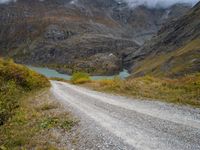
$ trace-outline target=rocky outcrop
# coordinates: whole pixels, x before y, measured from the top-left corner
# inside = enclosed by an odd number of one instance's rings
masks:
[[[77,60],[75,67],[72,69],[77,69],[74,71],[85,71],[85,68],[89,69],[86,71],[90,73],[93,75],[109,75],[118,74],[122,69],[122,63],[121,59],[112,53],[99,53],[92,56],[91,56],[87,59],[81,60]]]
[[[60,30],[59,26],[55,25],[51,25],[49,26],[48,26],[44,34],[44,36],[47,40],[51,40],[55,41],[64,40],[69,37],[72,33],[68,32],[66,35],[63,30]]]
[[[81,36],[74,35],[66,39],[58,40],[51,39],[41,38],[31,44],[27,47],[26,47],[24,51],[21,51],[13,55],[13,56],[18,63],[23,63],[31,65],[43,65],[54,68],[60,71],[67,73],[71,73],[74,71],[82,71],[87,72],[91,74],[107,74],[111,75],[119,72],[122,68],[122,55],[124,48],[129,47],[135,47],[136,50],[139,46],[137,44],[130,40],[100,35],[89,34],[85,34]],[[104,63],[97,64],[98,60],[102,62],[105,61]],[[107,55],[112,53],[111,57],[106,57]],[[108,68],[104,67],[107,65]]]

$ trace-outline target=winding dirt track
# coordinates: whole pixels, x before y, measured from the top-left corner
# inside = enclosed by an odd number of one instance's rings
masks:
[[[121,149],[157,150],[155,149],[164,150],[200,150],[200,109],[195,109],[188,107],[181,107],[163,103],[133,99],[129,99],[125,97],[111,95],[98,92],[61,82],[55,81],[51,81],[52,85],[52,92],[58,100],[62,102],[66,109],[70,109],[81,120],[82,128],[80,132],[82,143],[77,146],[76,149],[114,149],[112,150]]]

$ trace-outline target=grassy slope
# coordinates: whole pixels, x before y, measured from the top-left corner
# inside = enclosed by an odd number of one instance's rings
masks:
[[[19,107],[20,99],[24,94],[37,89],[37,90],[45,87],[49,87],[50,85],[48,79],[43,76],[36,73],[21,65],[18,65],[8,60],[7,61],[0,59],[0,125],[1,125],[7,120],[11,117],[14,112],[15,108]]]
[[[51,129],[59,129],[63,131],[61,132],[69,131],[75,123],[70,114],[62,110],[61,106],[51,99],[49,98],[49,94],[44,94],[49,91],[43,89],[50,86],[50,84],[47,78],[32,71],[21,65],[17,65],[11,61],[7,61],[0,59],[0,119],[1,123],[0,128],[0,149],[6,150],[9,149],[30,149],[34,148],[39,149],[57,149],[58,145],[55,144],[56,139],[52,135]],[[54,144],[50,143],[54,141]]]
[[[198,61],[200,58],[200,52],[199,54],[200,46],[200,39],[195,39],[184,46],[178,49],[168,53],[156,55],[157,56],[152,55],[143,60],[144,61],[139,62],[138,67],[134,68],[134,72],[133,75],[146,74],[157,76],[168,76],[168,77],[172,76],[176,76],[186,74],[192,72],[198,72],[199,70],[199,65],[200,65]]]
[[[95,89],[95,90],[124,95],[132,96],[138,98],[148,98],[154,100],[156,99],[161,101],[178,104],[190,105],[196,107],[200,107],[200,74],[198,73],[199,74],[191,75],[177,79],[157,78],[149,76],[147,76],[136,78],[125,80],[116,79],[112,80],[108,80],[94,81],[90,83],[85,84],[85,86]]]

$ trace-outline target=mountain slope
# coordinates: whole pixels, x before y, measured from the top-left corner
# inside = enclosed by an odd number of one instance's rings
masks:
[[[126,59],[127,67],[129,64],[134,76],[149,74],[160,76],[180,76],[191,73],[198,72],[200,71],[200,27],[200,3],[198,3],[193,9],[184,16],[177,20],[166,25],[159,31],[157,36],[148,42],[141,48],[133,53],[128,57]]]
[[[43,1],[33,0],[19,0],[16,2],[0,5],[0,45],[2,50],[0,55],[11,57],[20,63],[39,66],[47,66],[69,74],[75,71],[84,71],[93,74],[107,74],[109,75],[118,73],[124,66],[123,62],[124,52],[126,56],[126,50],[128,47],[128,52],[137,50],[145,40],[151,38],[157,31],[160,27],[162,23],[173,18],[179,17],[183,13],[176,13],[179,12],[185,12],[191,7],[180,4],[167,9],[151,9],[141,6],[134,9],[130,8],[126,3],[120,3],[113,0],[77,0],[73,1],[69,0],[47,0]],[[176,16],[173,14],[179,14]]]

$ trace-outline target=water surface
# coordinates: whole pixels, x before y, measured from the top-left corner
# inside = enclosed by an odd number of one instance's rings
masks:
[[[47,68],[37,67],[29,66],[27,66],[31,69],[39,73],[44,75],[45,76],[49,78],[55,77],[64,79],[69,80],[70,80],[71,76],[71,75],[64,74],[60,73],[55,70]],[[112,79],[117,76],[118,76],[122,79],[124,79],[128,77],[130,75],[126,69],[125,69],[117,75],[111,76],[91,76],[92,81],[93,80],[108,79]]]

